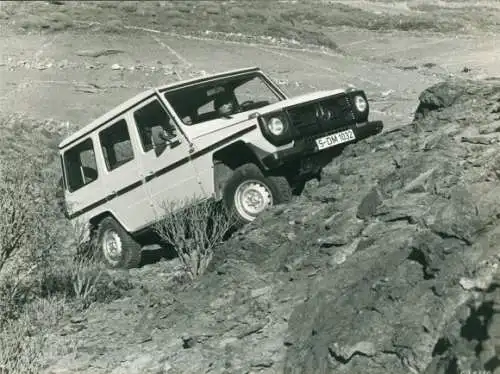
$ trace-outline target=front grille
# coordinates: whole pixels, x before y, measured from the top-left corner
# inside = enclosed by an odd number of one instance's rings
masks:
[[[353,112],[351,103],[348,96],[343,95],[324,99],[318,102],[310,103],[295,107],[287,111],[292,125],[297,134],[298,138],[304,138],[313,135],[323,133],[342,128],[351,124],[355,123],[355,117]],[[321,117],[322,112],[324,114],[329,113],[329,117]]]

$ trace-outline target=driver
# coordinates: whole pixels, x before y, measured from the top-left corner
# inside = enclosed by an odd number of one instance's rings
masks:
[[[226,117],[236,112],[236,110],[235,105],[233,97],[229,94],[225,92],[221,94],[214,100],[214,105],[215,109],[220,116]]]

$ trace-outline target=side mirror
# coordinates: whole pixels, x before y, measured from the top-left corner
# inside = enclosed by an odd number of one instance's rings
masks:
[[[161,155],[167,148],[174,148],[181,144],[181,138],[175,133],[169,133],[166,131],[161,131],[155,139],[154,144],[155,152],[157,156]]]

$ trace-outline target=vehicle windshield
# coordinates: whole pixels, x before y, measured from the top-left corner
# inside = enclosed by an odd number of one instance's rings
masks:
[[[191,87],[177,89],[165,93],[165,97],[172,106],[183,123],[187,125],[192,125],[223,117],[227,118],[234,114],[256,109],[279,101],[283,99],[278,93],[274,91],[260,73],[251,73],[249,74],[239,75],[199,84]]]

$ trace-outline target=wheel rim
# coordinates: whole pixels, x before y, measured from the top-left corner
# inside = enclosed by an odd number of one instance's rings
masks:
[[[120,262],[123,252],[122,243],[121,239],[119,235],[116,231],[112,229],[108,229],[103,233],[102,242],[102,246],[103,254],[105,258],[112,266],[116,266]]]
[[[271,191],[267,185],[257,180],[248,180],[239,185],[235,192],[234,201],[236,210],[240,216],[249,221],[253,221],[256,217],[259,214],[269,206],[273,205],[273,199]]]

